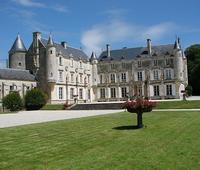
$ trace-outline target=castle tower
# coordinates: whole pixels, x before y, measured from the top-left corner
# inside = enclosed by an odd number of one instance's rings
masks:
[[[25,61],[25,56],[27,51],[21,38],[19,34],[18,34],[16,39],[11,48],[9,52],[9,68],[20,69],[24,69],[26,68]]]
[[[47,69],[46,67],[47,71],[46,69],[47,76],[46,74],[47,78],[47,82],[52,83],[56,83],[57,77],[57,65],[56,52],[56,48],[55,48],[53,40],[51,35],[50,35],[47,43],[46,54],[46,63]]]

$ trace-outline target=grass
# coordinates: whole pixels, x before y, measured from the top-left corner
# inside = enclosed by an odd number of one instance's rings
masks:
[[[64,108],[63,104],[47,104],[40,110],[63,110],[63,106]]]
[[[200,100],[195,100],[193,101],[161,101],[157,103],[156,109],[187,109],[200,108]]]
[[[141,129],[133,129],[131,125],[136,124],[136,115],[125,112],[101,116],[59,121],[39,124],[0,129],[0,169],[21,169],[25,170],[38,169],[115,169],[160,169],[199,169],[200,165],[200,128],[199,124],[200,120],[200,112],[153,112],[144,114],[144,124],[148,127]]]

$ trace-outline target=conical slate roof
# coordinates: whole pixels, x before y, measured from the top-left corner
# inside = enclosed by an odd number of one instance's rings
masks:
[[[96,56],[94,52],[93,51],[90,59],[93,60],[97,59],[96,58]]]
[[[26,52],[27,51],[23,42],[22,39],[21,39],[19,34],[18,34],[16,39],[12,47],[9,52],[9,53],[18,52]]]
[[[49,38],[47,44],[48,45],[54,45],[51,33],[49,36]]]

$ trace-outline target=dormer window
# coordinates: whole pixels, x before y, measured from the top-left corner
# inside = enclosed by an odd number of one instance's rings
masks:
[[[70,63],[71,61],[70,66],[73,67],[73,59],[71,59]]]
[[[82,61],[80,61],[80,68],[82,68]]]

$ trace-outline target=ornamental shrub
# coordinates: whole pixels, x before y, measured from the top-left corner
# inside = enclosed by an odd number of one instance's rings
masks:
[[[18,111],[23,109],[23,103],[22,99],[19,94],[18,92],[10,92],[8,95],[3,98],[2,103],[3,101],[3,106],[7,109],[8,109],[13,112],[14,111]]]
[[[27,110],[38,110],[44,106],[46,104],[47,98],[46,94],[39,89],[37,88],[33,88],[35,89],[31,89],[29,92],[28,90],[25,96],[25,106]]]

